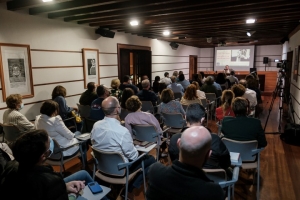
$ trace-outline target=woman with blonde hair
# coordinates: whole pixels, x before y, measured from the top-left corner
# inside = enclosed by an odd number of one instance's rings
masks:
[[[196,87],[197,96],[201,99],[206,99],[206,96],[204,92],[200,90],[200,87],[198,82],[197,81],[193,81],[192,84],[194,84]]]
[[[200,97],[197,94],[197,89],[195,85],[193,84],[192,84],[188,86],[180,102],[183,105],[189,105],[195,103],[199,103],[201,106],[202,104]]]
[[[221,99],[222,105],[216,109],[216,117],[220,122],[226,116],[232,116],[234,117],[235,115],[231,107],[231,104],[235,96],[233,92],[230,90],[225,90],[222,92],[222,96]]]
[[[112,87],[111,92],[111,96],[115,96],[120,102],[122,95],[122,90],[119,89],[120,84],[121,84],[119,79],[113,79],[111,82],[111,89]]]

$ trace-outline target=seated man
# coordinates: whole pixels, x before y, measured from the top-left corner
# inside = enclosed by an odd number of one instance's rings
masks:
[[[226,77],[231,83],[233,85],[234,84],[238,84],[238,79],[235,75],[235,71],[233,70],[231,70],[230,73],[230,75]]]
[[[110,92],[108,90],[104,85],[101,85],[97,87],[97,94],[98,98],[93,101],[91,105],[90,118],[94,120],[102,120],[104,117],[105,116],[103,111],[101,107],[102,101],[109,96],[110,96]]]
[[[248,100],[250,104],[250,108],[251,108],[255,109],[254,108],[257,104],[257,100],[256,93],[255,91],[248,88],[247,81],[245,79],[241,79],[239,82],[239,84],[243,85],[245,88],[245,92],[243,96],[241,96],[247,99],[248,99]]]
[[[171,84],[171,79],[169,78],[169,74],[170,73],[166,72],[165,71],[164,76],[160,81],[160,83],[165,83],[167,85]]]
[[[123,127],[117,119],[121,111],[120,105],[116,97],[109,96],[102,103],[102,107],[106,117],[102,120],[95,123],[91,132],[91,141],[94,148],[104,151],[111,151],[120,153],[126,162],[134,160],[139,156],[137,151],[133,143],[132,137],[127,128]],[[142,172],[130,182],[128,190],[128,196],[131,200],[134,196],[132,192],[134,188],[138,188],[143,184],[142,176]],[[151,164],[155,162],[154,157],[147,155],[144,160],[145,168],[146,172]],[[130,167],[129,171],[132,172],[140,168],[141,168],[141,163],[142,162],[138,161]]]
[[[173,76],[171,78],[172,83],[166,87],[169,88],[174,92],[172,93],[181,93],[181,94],[183,97],[184,89],[181,84],[177,83],[176,82],[176,78],[177,77]]]
[[[98,98],[98,97],[95,91],[96,89],[96,87],[95,82],[89,82],[87,85],[87,90],[83,93],[82,94],[79,100],[79,103],[82,105],[88,105],[90,106],[93,101]]]
[[[147,75],[143,75],[142,78],[141,82],[139,82],[136,86],[140,89],[138,90],[142,90],[143,89],[142,85],[142,81],[145,80],[149,80],[148,76]],[[152,90],[151,83],[150,86],[149,90]]]
[[[77,194],[80,190],[84,189],[86,183],[93,182],[93,180],[87,172],[82,170],[75,173],[64,179],[62,179],[61,175],[53,171],[52,167],[44,164],[45,160],[52,154],[54,146],[53,140],[50,138],[45,130],[34,130],[20,136],[16,141],[12,149],[15,160],[7,163],[6,168],[0,178],[1,182],[0,189],[1,199],[14,199],[49,200],[68,199],[68,194],[73,193]]]
[[[205,80],[205,84],[203,84],[200,90],[206,93],[215,93],[217,98],[218,95],[217,90],[217,88],[213,85],[214,81],[214,78],[212,76],[208,76]]]
[[[123,82],[119,87],[119,89],[123,91],[125,88],[130,88],[135,92],[133,93],[137,94],[139,90],[137,86],[136,88],[136,86],[132,84],[132,78],[128,75],[126,75],[125,77],[124,75]]]
[[[137,95],[141,101],[151,101],[153,106],[156,106],[157,104],[158,97],[157,96],[153,91],[149,90],[150,88],[150,83],[148,79],[142,81],[142,85],[143,89],[139,91]]]
[[[229,173],[228,168],[231,164],[229,152],[227,148],[218,135],[212,133],[211,136],[212,137],[211,148],[212,152],[209,158],[205,163],[203,167],[203,168],[216,169],[221,168],[225,170]],[[199,104],[190,104],[187,109],[186,111],[186,115],[187,127],[182,128],[182,132],[184,132],[187,128],[197,126],[202,126],[202,122],[205,118],[205,111],[204,107]],[[173,135],[170,140],[169,150],[169,154],[172,161],[180,159],[179,158],[179,149],[177,145],[178,138],[179,139],[182,135],[182,133],[178,133],[174,135]]]
[[[156,163],[151,166],[148,173],[148,188],[146,194],[147,200],[162,200],[166,199],[179,200],[209,199],[218,200],[224,200],[224,193],[221,187],[217,184],[208,179],[202,169],[203,165],[209,157],[211,153],[211,135],[207,129],[201,126],[195,126],[185,130],[179,140],[178,138],[177,144],[180,150],[178,161],[174,161],[171,166],[165,166],[160,163]]]
[[[233,100],[232,105],[232,109],[234,112],[236,117],[225,117],[222,122],[222,128],[221,130],[224,135],[224,137],[234,140],[242,141],[257,140],[258,142],[258,148],[263,147],[267,145],[265,134],[260,121],[259,119],[247,117],[248,109],[248,102],[245,98],[239,97],[238,97]]]

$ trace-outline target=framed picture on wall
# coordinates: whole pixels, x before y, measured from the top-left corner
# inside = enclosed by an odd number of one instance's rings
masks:
[[[299,67],[299,48],[300,46],[295,48],[294,61],[294,67],[293,74],[293,78],[297,83],[298,77],[299,68],[298,70]]]
[[[21,94],[23,98],[29,98],[34,96],[33,84],[32,73],[31,61],[30,52],[30,45],[10,44],[0,43],[0,74],[2,91],[3,101],[5,101],[7,96],[11,94]]]
[[[84,88],[87,88],[87,83],[91,82],[95,82],[98,86],[99,84],[99,80],[100,76],[99,69],[99,53],[98,49],[89,49],[85,48],[83,49],[82,50],[83,62],[84,80]]]

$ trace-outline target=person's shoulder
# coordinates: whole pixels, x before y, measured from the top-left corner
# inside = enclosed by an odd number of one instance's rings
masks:
[[[233,121],[237,119],[236,118],[231,116],[225,116],[222,121],[222,123],[229,121]]]
[[[169,168],[159,162],[155,162],[157,163],[152,164],[149,169],[149,173],[153,175],[153,176],[157,175],[156,176],[159,174],[164,174],[164,172]]]

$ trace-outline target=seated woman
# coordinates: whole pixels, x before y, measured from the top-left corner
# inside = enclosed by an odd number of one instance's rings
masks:
[[[224,73],[218,73],[216,79],[216,81],[215,82],[219,84],[221,86],[222,90],[225,90],[231,87],[231,83],[230,83],[229,79],[226,79],[226,74]]]
[[[193,74],[192,79],[191,81],[190,79],[190,83],[191,85],[194,81],[198,83],[199,87],[201,87],[203,85],[201,76],[201,74],[199,79],[199,74]]]
[[[120,102],[122,95],[122,90],[119,89],[120,84],[121,84],[119,79],[113,79],[111,82],[111,88],[112,88],[110,92],[111,92],[111,96],[115,96]]]
[[[197,96],[201,99],[206,99],[206,96],[204,92],[200,90],[200,86],[199,86],[198,82],[194,81],[191,83],[194,84],[196,87]]]
[[[159,90],[159,85],[160,77],[158,76],[156,76],[154,82],[153,81],[153,86],[152,87],[154,92],[157,94]]]
[[[235,97],[233,92],[230,90],[225,90],[222,92],[222,96],[221,99],[222,105],[220,107],[216,108],[216,118],[220,121],[222,121],[225,116],[232,116],[234,117],[235,115],[231,107],[231,104],[234,98]]]
[[[143,112],[141,111],[142,105],[142,103],[137,96],[133,95],[126,101],[126,106],[127,110],[131,112],[131,113],[128,114],[125,119],[125,126],[129,131],[132,135],[132,130],[131,125],[153,125],[158,133],[162,133],[162,130],[158,121],[153,114],[147,112]]]
[[[13,95],[9,95],[6,99],[6,102],[8,109],[4,112],[3,117],[3,123],[6,124],[12,124],[18,127],[18,128],[21,132],[25,131],[34,130],[34,124],[29,121],[23,114],[19,112],[24,106],[24,105],[22,102],[22,96],[19,94],[11,94]]]
[[[60,146],[64,148],[72,145],[76,143],[78,143],[78,141],[75,137],[75,136],[80,134],[80,132],[79,131],[74,133],[71,132],[65,125],[60,115],[58,115],[59,106],[58,103],[52,100],[46,100],[42,105],[40,109],[40,111],[41,115],[36,116],[35,123],[36,130],[37,129],[42,129],[46,130],[49,136],[57,141]],[[65,151],[63,151],[63,155],[66,156],[71,157],[76,154],[77,154],[79,150],[79,146],[75,146]]]
[[[183,105],[189,105],[195,103],[199,103],[201,106],[202,104],[200,97],[197,94],[196,90],[196,86],[193,84],[192,84],[188,86],[180,102]]]
[[[184,116],[183,117],[185,116],[185,112],[182,106],[179,101],[175,101],[174,98],[174,94],[172,90],[170,89],[165,89],[162,91],[161,98],[162,102],[158,107],[158,113],[162,113],[160,112],[167,113],[180,113]]]
[[[132,96],[134,95],[134,91],[130,88],[125,88],[123,91],[123,92],[120,105],[122,107],[120,108],[127,109],[126,107],[126,103],[127,99],[128,99]]]

